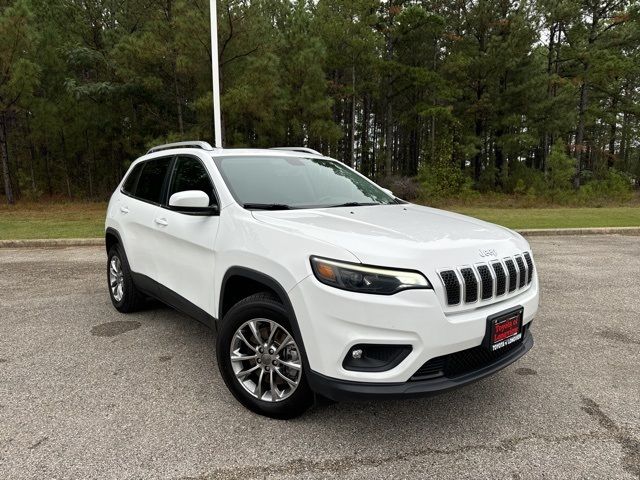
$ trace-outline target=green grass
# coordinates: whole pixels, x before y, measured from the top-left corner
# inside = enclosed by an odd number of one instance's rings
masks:
[[[613,227],[640,226],[640,207],[612,207],[590,208],[496,208],[451,207],[450,210],[515,229],[573,228],[588,227]]]
[[[0,206],[0,240],[11,239],[21,239],[78,238],[103,237],[106,208],[106,203],[76,202],[78,203],[21,203],[13,206],[5,205]]]
[[[77,202],[75,203],[22,203],[14,206],[0,205],[0,240],[11,239],[83,238],[102,237],[104,229],[106,203]],[[631,226],[640,226],[640,206],[630,207],[576,208],[504,208],[457,206],[449,206],[447,209],[516,229],[535,228],[606,227]]]

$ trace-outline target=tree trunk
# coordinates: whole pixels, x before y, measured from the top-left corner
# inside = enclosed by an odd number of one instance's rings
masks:
[[[36,150],[33,141],[32,135],[29,122],[29,116],[27,113],[25,116],[25,137],[27,138],[28,146],[30,157],[30,175],[32,192],[35,194],[37,187],[35,177],[35,172]]]
[[[349,144],[350,155],[349,166],[356,168],[355,151],[355,133],[356,111],[356,99],[355,76],[355,66],[356,65],[352,64],[351,78],[352,82],[351,114],[350,127],[350,146]]]
[[[70,182],[69,169],[67,159],[67,155],[66,142],[63,130],[60,130],[60,136],[62,152],[62,157],[65,174],[65,180],[67,188],[67,193],[70,200],[72,198]]]
[[[411,129],[409,136],[409,147],[408,164],[404,173],[411,176],[415,176],[417,174],[418,168],[420,148],[420,141],[419,134],[420,126],[419,119],[416,119],[416,127]]]
[[[608,167],[612,167],[614,163],[615,157],[615,146],[617,131],[617,111],[618,99],[615,95],[612,100],[612,104],[611,106],[613,115],[613,119],[610,125],[609,131],[609,135],[608,156],[607,163]]]
[[[226,145],[226,125],[224,112],[221,107],[220,116],[221,143],[221,147]],[[220,101],[222,101],[222,95],[224,82],[223,79],[224,78],[223,69],[219,69],[219,81]]]
[[[576,174],[574,180],[574,186],[576,189],[580,187],[580,175],[583,168],[585,146],[583,145],[584,141],[585,127],[585,119],[589,101],[588,94],[588,79],[590,68],[590,64],[587,59],[584,64],[580,93],[578,120],[578,125],[576,133]],[[596,33],[599,21],[598,12],[599,7],[596,1],[592,15],[592,19],[588,41],[588,51],[590,52],[597,37]]]
[[[15,204],[15,200],[12,188],[9,167],[9,159],[7,143],[6,128],[6,119],[5,114],[3,111],[0,115],[0,156],[2,164],[2,171],[3,175],[5,196],[8,204]]]
[[[554,51],[556,47],[555,37],[557,28],[558,32],[558,44],[560,40],[560,29],[558,24],[552,24],[549,29],[549,39],[547,63],[547,99],[553,98],[555,95],[555,91],[552,85],[551,77],[554,72],[554,63],[557,63],[554,57]],[[541,153],[539,157],[539,163],[538,167],[543,171],[546,171],[547,157],[549,153],[552,141],[550,132],[545,127],[543,135]]]
[[[367,175],[371,175],[371,170],[369,158],[368,144],[369,126],[369,104],[368,95],[364,93],[362,112],[362,126],[360,138],[360,142],[361,172]]]
[[[460,153],[459,149],[460,139],[460,135],[457,127],[454,126],[451,138],[452,145],[451,152],[451,161],[453,165],[458,164],[461,171],[464,172],[466,168],[466,160],[464,156]]]
[[[389,94],[387,94],[387,102],[385,114],[385,175],[389,177],[392,173],[393,157],[393,122],[392,124],[393,113],[391,101]]]
[[[374,112],[373,124],[372,155],[371,159],[372,177],[378,176],[379,171],[378,164],[379,160],[378,158],[379,144],[380,140],[378,134],[379,116],[377,112]]]
[[[588,64],[586,64],[584,70],[584,77],[580,90],[580,95],[578,119],[578,123],[575,141],[576,169],[576,173],[574,179],[574,186],[576,189],[580,187],[580,175],[583,167],[584,151],[585,149],[583,144],[584,140],[585,120],[586,111],[588,104],[588,96],[586,78],[588,70]]]
[[[478,116],[476,116],[475,123],[475,129],[476,141],[478,145],[478,151],[474,158],[474,164],[473,177],[476,182],[478,182],[481,174],[482,162],[482,141],[481,137],[483,133],[483,128],[482,119]]]
[[[621,161],[624,168],[629,168],[629,162],[628,164],[629,156],[629,114],[626,112],[624,112],[623,116],[621,132],[621,139],[619,153],[619,157]]]
[[[87,152],[88,179],[89,194],[90,198],[93,198],[93,185],[92,170],[92,166],[95,162],[95,147],[92,143],[91,148],[92,156],[90,159],[88,156],[88,152],[90,148],[89,143],[89,137],[88,132],[89,131],[85,130],[85,137]]]
[[[496,169],[496,176],[494,179],[494,185],[501,186],[503,185],[504,176],[505,158],[501,143],[501,137],[506,133],[501,124],[495,133],[494,144],[495,165]],[[499,92],[501,96],[506,92],[507,86],[507,72],[500,76],[499,87]]]
[[[185,136],[184,135],[184,126],[182,104],[182,100],[180,94],[178,82],[177,69],[177,62],[174,56],[173,63],[173,79],[175,95],[177,110],[178,122],[178,126],[181,137]],[[175,51],[173,55],[177,55]]]
[[[432,113],[431,118],[429,133],[430,143],[430,157],[429,161],[433,164],[435,163],[435,144],[436,120],[435,113]],[[435,73],[437,69],[438,47],[438,38],[434,36],[433,51],[434,49],[432,60],[432,69]],[[435,94],[433,95],[432,104],[435,109],[437,102]]]
[[[392,88],[393,79],[391,73],[387,73],[385,80],[385,132],[385,176],[389,176],[392,174],[393,160],[393,112],[392,101],[393,97]],[[393,58],[393,52],[394,48],[392,34],[395,11],[395,1],[389,1],[388,30],[386,34],[386,46],[385,57],[386,61],[390,63]],[[388,69],[391,66],[387,65]]]
[[[50,198],[53,194],[53,189],[50,162],[49,148],[47,147],[48,143],[47,133],[45,129],[44,136],[44,144],[41,148],[41,154],[44,158],[45,164],[45,170],[47,185],[47,191]]]

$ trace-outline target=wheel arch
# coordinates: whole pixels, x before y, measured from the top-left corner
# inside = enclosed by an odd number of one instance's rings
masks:
[[[232,266],[224,274],[219,292],[218,315],[219,322],[223,322],[225,313],[238,301],[250,295],[259,291],[272,291],[281,302],[287,311],[292,330],[298,344],[302,352],[305,369],[310,368],[302,336],[295,313],[293,306],[286,291],[278,281],[272,277],[266,274],[246,267]],[[250,287],[240,293],[230,292],[230,288],[246,287]],[[260,287],[260,290],[253,290]]]
[[[227,312],[235,303],[259,291],[270,291],[281,301],[291,316],[295,318],[295,313],[287,293],[280,283],[272,277],[266,274],[246,267],[232,266],[224,274],[221,284],[218,309],[218,318],[222,320]],[[236,287],[244,287],[244,290],[239,292],[233,290]]]
[[[105,232],[105,245],[107,253],[108,253],[112,246],[116,244],[120,244],[124,247],[121,236],[117,230],[111,227],[108,227]]]

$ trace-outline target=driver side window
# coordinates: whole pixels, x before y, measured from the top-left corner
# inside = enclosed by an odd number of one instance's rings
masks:
[[[192,157],[178,157],[175,167],[174,172],[169,190],[169,198],[175,193],[190,190],[197,190],[202,191],[209,196],[209,207],[217,204],[213,185],[205,167],[200,160]]]

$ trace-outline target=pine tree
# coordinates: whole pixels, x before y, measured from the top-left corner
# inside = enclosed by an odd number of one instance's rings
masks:
[[[5,195],[8,203],[13,204],[15,200],[9,157],[8,136],[9,123],[14,120],[16,112],[24,105],[28,104],[31,95],[38,81],[38,66],[26,57],[32,48],[34,33],[30,28],[29,23],[31,14],[25,1],[18,0],[14,2],[1,2],[0,7],[0,55],[0,108],[0,157]]]

